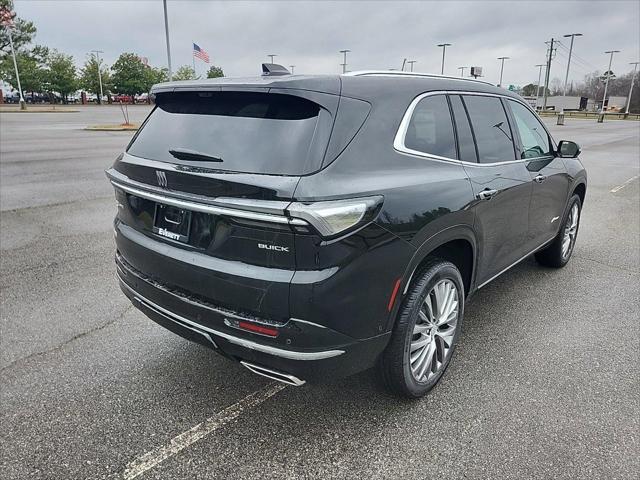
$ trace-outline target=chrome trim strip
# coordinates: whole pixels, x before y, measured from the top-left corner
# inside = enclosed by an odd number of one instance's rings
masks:
[[[188,210],[217,215],[224,215],[239,218],[283,224],[300,225],[309,225],[305,221],[284,216],[267,213],[263,213],[211,205],[181,199],[129,186],[112,179],[110,179],[113,186],[133,195],[143,198],[179,208],[183,208]]]
[[[553,237],[531,251],[507,267],[475,288],[478,290],[486,285],[519,263],[551,242],[555,239],[555,235]]]
[[[465,91],[439,90],[424,93],[418,96],[414,99],[406,110],[396,134],[393,144],[394,149],[400,153],[441,161],[462,165],[481,167],[486,167],[520,163],[526,163],[542,159],[548,159],[549,155],[541,157],[509,160],[502,162],[483,163],[477,162],[470,162],[431,154],[407,148],[404,143],[409,124],[413,115],[414,110],[419,102],[426,97],[437,95],[464,95],[485,96],[503,98],[517,102],[523,105],[531,111],[530,107],[517,99],[507,95],[492,93]],[[543,125],[547,134],[551,137],[545,125]]]
[[[222,338],[236,345],[263,353],[288,359],[305,361],[318,360],[334,357],[346,353],[342,350],[330,350],[311,352],[303,352],[283,349],[275,347],[264,345],[245,339],[233,336],[204,326],[172,312],[151,301],[134,290],[120,278],[119,279],[121,284],[135,296],[141,303],[172,321],[181,325],[184,323],[211,334]]]
[[[306,383],[306,381],[300,379],[292,375],[280,372],[273,370],[247,362],[243,360],[239,362],[245,367],[255,374],[259,375],[290,385],[298,387]]]

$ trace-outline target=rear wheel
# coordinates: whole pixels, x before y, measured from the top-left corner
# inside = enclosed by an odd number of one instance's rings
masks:
[[[453,263],[434,258],[417,274],[398,313],[398,317],[390,342],[382,356],[380,368],[383,381],[388,389],[394,393],[411,398],[418,398],[424,395],[436,385],[446,369],[452,357],[461,327],[464,310],[464,289],[460,273]]]
[[[535,258],[540,264],[551,267],[558,268],[564,267],[568,262],[571,257],[577,237],[581,210],[581,203],[579,195],[574,195],[570,200],[569,207],[565,216],[563,225],[552,243],[548,245],[545,249],[541,250],[535,254]]]

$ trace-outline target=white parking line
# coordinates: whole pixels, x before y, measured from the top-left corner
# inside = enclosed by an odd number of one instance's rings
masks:
[[[640,175],[637,175],[629,179],[622,184],[617,186],[610,191],[611,193],[615,193],[619,191],[627,186],[635,180],[639,178],[640,178]]]
[[[244,411],[260,404],[284,389],[287,385],[279,384],[271,384],[247,396],[238,402],[228,407],[197,425],[173,438],[168,444],[147,452],[128,463],[123,475],[124,480],[134,479],[167,459],[240,416]]]

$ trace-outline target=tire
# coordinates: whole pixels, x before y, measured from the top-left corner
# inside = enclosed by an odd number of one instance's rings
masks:
[[[390,341],[380,358],[379,372],[385,387],[394,394],[408,398],[421,398],[435,386],[450,363],[462,325],[464,310],[464,288],[460,272],[452,263],[434,257],[416,274],[407,294],[398,312],[396,321]],[[448,306],[445,300],[451,298],[451,304],[439,314],[438,299],[443,307]],[[440,325],[434,329],[434,321]],[[452,292],[451,297],[445,292]],[[450,307],[452,312],[446,314]]]
[[[553,241],[545,248],[535,253],[536,260],[542,265],[554,268],[562,268],[569,262],[574,248],[578,233],[582,205],[579,195],[573,195],[570,200],[562,222],[562,226]]]

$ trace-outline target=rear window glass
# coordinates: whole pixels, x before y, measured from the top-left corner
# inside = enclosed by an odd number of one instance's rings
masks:
[[[317,104],[306,99],[290,95],[246,92],[185,92],[159,95],[156,100],[156,107],[128,149],[131,155],[156,160],[236,172],[270,174],[299,175],[314,171],[321,163],[328,136],[330,115]]]
[[[480,163],[493,163],[516,160],[512,135],[506,114],[500,99],[496,97],[480,96],[463,96],[475,136]]]

